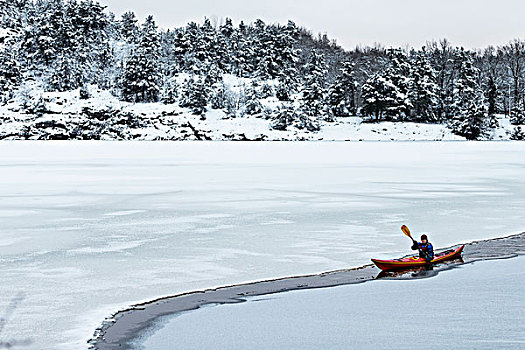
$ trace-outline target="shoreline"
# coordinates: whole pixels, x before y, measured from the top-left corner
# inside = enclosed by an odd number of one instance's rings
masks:
[[[332,287],[343,285],[362,283],[376,279],[380,271],[374,264],[368,264],[357,268],[336,270],[319,274],[287,277],[275,279],[227,286],[164,297],[138,304],[117,312],[105,320],[96,330],[92,338],[88,341],[91,349],[103,350],[116,349],[126,349],[148,329],[153,326],[160,317],[197,309],[207,304],[229,304],[245,302],[247,297],[259,296],[291,291]],[[525,254],[525,232],[493,239],[476,241],[466,244],[462,261],[451,264],[438,265],[431,274],[420,275],[412,278],[426,278],[436,276],[439,272],[453,268],[457,266],[483,260],[510,258]]]

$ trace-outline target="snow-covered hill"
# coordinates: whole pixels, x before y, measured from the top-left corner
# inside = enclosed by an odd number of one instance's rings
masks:
[[[256,140],[260,141],[283,140],[393,141],[398,140],[464,140],[464,138],[454,134],[445,125],[420,123],[394,122],[369,123],[360,117],[336,118],[334,122],[321,121],[321,129],[315,133],[292,125],[283,130],[272,129],[272,118],[266,118],[264,114],[235,117],[228,116],[223,110],[210,108],[204,115],[194,115],[190,109],[181,107],[177,104],[147,103],[130,103],[120,101],[107,91],[101,90],[94,86],[89,86],[89,98],[81,99],[80,89],[64,92],[45,92],[32,87],[27,94],[21,93],[10,103],[0,107],[0,139],[14,140],[18,139],[39,140],[75,139],[128,140]],[[487,139],[500,140],[509,140],[515,126],[510,124],[509,120],[503,116],[499,116],[499,127],[493,130]],[[245,79],[240,79],[230,76],[225,80],[230,91],[237,91],[246,83]],[[264,108],[268,109],[277,103],[275,96],[262,100]]]

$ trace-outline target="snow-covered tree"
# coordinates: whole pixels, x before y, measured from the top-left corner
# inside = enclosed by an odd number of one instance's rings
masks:
[[[303,111],[297,109],[296,114],[296,121],[294,124],[295,127],[299,129],[306,129],[307,131],[314,132],[318,132],[321,128],[319,120],[319,118],[311,116]]]
[[[516,125],[521,125],[525,124],[525,112],[524,103],[520,100],[516,100],[510,112],[510,120],[511,124]]]
[[[487,112],[482,100],[478,100],[478,103],[473,103],[468,109],[463,112],[464,114],[459,117],[453,122],[452,127],[453,132],[459,135],[464,137],[469,140],[475,140],[480,138],[485,135],[487,128]]]
[[[83,72],[78,63],[74,58],[69,55],[59,55],[55,61],[55,69],[53,69],[48,81],[48,87],[53,91],[67,91],[76,89],[81,86],[84,82]]]
[[[164,83],[162,88],[161,93],[160,99],[163,104],[175,104],[179,96],[179,85],[175,79],[167,79]]]
[[[489,76],[487,80],[488,80],[487,85],[488,85],[487,90],[487,98],[488,112],[490,128],[496,128],[499,124],[496,117],[498,92],[498,87],[493,76]]]
[[[256,85],[252,83],[245,88],[244,97],[244,113],[251,115],[256,115],[262,113],[263,107],[260,101],[259,96]]]
[[[128,59],[125,66],[122,81],[122,97],[129,102],[154,102],[158,101],[160,92],[161,77],[159,63],[159,56],[160,46],[157,28],[152,16],[148,16],[142,27],[140,41],[136,51]]]
[[[397,87],[392,82],[390,78],[389,71],[382,72],[379,72],[370,77],[362,87],[362,92],[363,106],[362,110],[364,115],[369,116],[374,116],[377,121],[384,119],[387,115],[387,111],[393,106],[396,107],[396,97],[399,93]]]
[[[306,115],[317,118],[326,116],[326,93],[325,84],[326,80],[325,77],[327,69],[323,54],[319,53],[314,49],[311,53],[308,63],[304,66],[305,76],[305,80],[302,92],[302,108],[301,108]]]
[[[190,108],[193,114],[198,115],[202,115],[206,112],[208,103],[209,95],[209,89],[204,82],[202,78],[196,77],[192,77],[184,83],[182,90],[182,94],[180,102],[180,106],[184,108]]]
[[[4,101],[12,97],[14,90],[18,87],[20,83],[22,78],[20,68],[17,60],[13,53],[7,50],[0,50],[0,102]]]
[[[405,52],[399,49],[388,49],[388,55],[390,59],[389,78],[392,83],[396,88],[396,95],[392,96],[393,100],[393,104],[387,109],[386,113],[394,120],[404,120],[409,114],[409,112],[412,106],[409,95],[409,78],[411,67],[407,56]]]
[[[343,117],[356,114],[356,93],[357,85],[354,74],[354,64],[349,61],[345,61],[341,69],[341,73],[336,77],[335,81],[331,86],[328,93],[328,98],[330,109],[330,113],[334,116],[341,116]]]
[[[436,80],[436,74],[427,57],[426,52],[417,53],[411,65],[411,71],[408,86],[408,93],[412,109],[412,114],[416,119],[420,119],[427,122],[436,122],[438,118],[436,113],[438,94],[439,89]]]
[[[284,131],[289,127],[294,125],[297,121],[298,117],[296,110],[291,102],[286,102],[281,105],[274,113],[270,126],[272,129]]]
[[[230,40],[232,51],[230,58],[232,62],[232,66],[231,70],[233,74],[242,77],[249,77],[255,70],[256,66],[256,62],[255,58],[257,49],[253,38],[249,36],[247,27],[242,20],[237,30],[233,34]]]
[[[487,127],[487,113],[483,95],[480,87],[478,83],[479,71],[473,64],[471,54],[462,50],[460,54],[461,56],[461,65],[458,73],[458,77],[454,85],[454,98],[453,109],[455,117],[452,123],[452,130],[457,134],[465,137],[470,140],[475,140],[485,135]]]
[[[0,93],[5,102],[24,80],[45,89],[61,91],[96,86],[93,90],[106,90],[130,102],[149,102],[180,103],[200,113],[206,108],[223,109],[229,117],[248,113],[275,118],[278,113],[268,113],[269,109],[277,109],[273,101],[262,101],[273,96],[293,106],[294,126],[316,130],[321,118],[327,121],[361,112],[364,116],[375,116],[378,120],[446,122],[458,133],[470,138],[482,138],[486,130],[497,128],[499,115],[505,112],[516,126],[522,126],[525,120],[525,42],[518,39],[500,47],[468,53],[453,47],[445,40],[430,43],[423,49],[386,49],[380,46],[344,50],[325,35],[314,36],[305,28],[297,27],[292,21],[285,24],[268,24],[258,19],[252,25],[241,21],[237,27],[229,17],[219,26],[209,20],[159,32],[151,16],[139,27],[134,13],[128,12],[118,19],[95,0],[0,0]],[[224,73],[245,79],[245,85],[257,84],[256,94],[249,91],[248,98],[236,88],[227,88],[231,76],[222,81]],[[187,86],[171,86],[178,72],[195,77]],[[287,106],[283,106],[278,112],[292,114]],[[188,96],[193,94],[198,102],[188,101]]]
[[[91,96],[91,95],[88,88],[84,83],[80,88],[79,91],[79,98],[82,100],[86,100],[92,97]]]
[[[214,63],[209,63],[208,65],[204,67],[203,73],[204,77],[204,82],[210,87],[222,81],[222,73],[218,65]]]
[[[400,50],[391,49],[388,53],[389,60],[386,68],[375,74],[366,81],[362,88],[363,110],[364,114],[369,116],[371,115],[375,116],[376,120],[386,119],[391,120],[404,120],[408,114],[412,105],[409,98],[409,80],[410,68],[405,53]]]
[[[285,77],[281,77],[277,86],[276,91],[276,96],[278,100],[283,102],[285,101],[289,101],[291,100],[292,90],[292,84],[290,80]]]
[[[138,25],[137,26],[138,20],[136,19],[135,12],[129,11],[123,14],[120,21],[119,25],[120,33],[125,40],[129,43],[137,43],[139,39],[139,35],[140,31]]]
[[[525,133],[521,126],[516,126],[518,127],[515,127],[511,135],[511,140],[521,141],[525,140]]]
[[[227,90],[223,82],[219,83],[217,83],[213,85],[211,93],[210,101],[212,110],[213,109],[224,109],[226,106],[226,92]]]

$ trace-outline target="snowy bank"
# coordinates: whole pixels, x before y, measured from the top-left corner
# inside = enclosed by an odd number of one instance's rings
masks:
[[[313,131],[293,125],[288,126],[285,130],[279,130],[272,127],[274,121],[265,114],[249,115],[233,117],[221,109],[210,109],[202,115],[194,115],[190,109],[181,107],[177,104],[147,103],[130,103],[120,101],[107,91],[97,89],[92,86],[89,99],[81,99],[79,89],[67,92],[50,92],[38,91],[34,86],[30,96],[21,97],[4,106],[0,106],[0,140],[196,140],[283,141],[314,141],[318,140],[331,141],[439,141],[466,140],[455,134],[445,124],[436,124],[409,122],[388,122],[370,123],[359,117],[339,117],[330,122],[320,119],[320,131]],[[510,140],[516,126],[511,124],[509,119],[501,114],[498,118],[498,126],[490,131],[485,138],[491,140]],[[245,80],[227,75],[226,86],[234,92],[241,88]],[[268,108],[275,108],[276,103],[275,98],[268,98],[262,102]]]

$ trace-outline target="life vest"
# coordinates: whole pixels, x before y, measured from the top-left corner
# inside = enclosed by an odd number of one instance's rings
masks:
[[[427,244],[418,243],[420,250],[424,252],[424,253],[431,254],[429,255],[433,258],[434,255],[433,248],[432,244],[429,242],[425,243]]]

